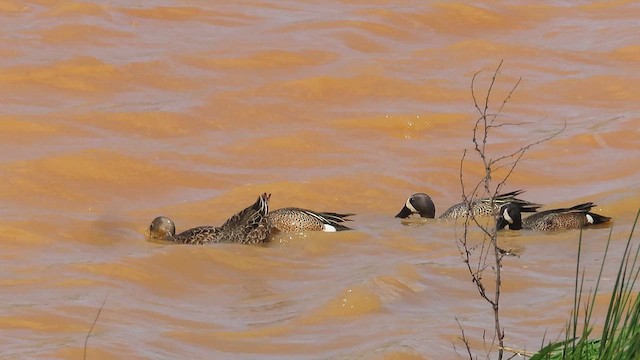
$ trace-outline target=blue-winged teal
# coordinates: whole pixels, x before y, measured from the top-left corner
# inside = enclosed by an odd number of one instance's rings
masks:
[[[589,211],[595,204],[588,202],[568,208],[562,208],[543,211],[522,219],[520,209],[515,204],[506,204],[501,207],[499,216],[496,225],[497,229],[505,229],[518,230],[523,229],[544,231],[562,229],[576,229],[595,224],[607,222],[612,219]]]
[[[310,210],[292,207],[275,210],[268,214],[268,218],[273,228],[283,232],[319,231],[330,232],[343,231],[352,229],[342,224],[341,223],[352,220],[347,218],[355,214],[346,214],[327,212],[315,212]]]
[[[150,226],[150,237],[153,239],[176,242],[186,244],[201,244],[221,242],[248,243],[259,243],[267,241],[269,235],[271,231],[271,225],[267,217],[270,194],[263,193],[254,204],[250,206],[229,218],[221,227],[205,226],[196,227],[185,231],[177,235],[175,233],[175,225],[172,220],[166,217],[158,217],[153,220]]]
[[[536,212],[541,205],[516,198],[525,190],[518,190],[513,192],[497,195],[493,200],[493,208],[491,205],[491,198],[485,198],[477,200],[472,203],[473,213],[474,216],[491,216],[500,209],[500,206],[506,203],[512,203],[518,206],[521,212]],[[413,214],[418,214],[422,217],[429,218],[435,218],[435,206],[429,195],[422,193],[417,193],[409,197],[401,211],[395,216],[399,218],[407,218]],[[452,206],[437,218],[440,219],[450,219],[464,217],[468,215],[468,206],[464,203],[460,203]]]

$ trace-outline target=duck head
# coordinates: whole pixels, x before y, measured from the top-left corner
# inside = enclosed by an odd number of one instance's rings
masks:
[[[499,215],[496,222],[496,227],[498,230],[505,229],[518,230],[522,229],[522,219],[520,210],[516,204],[508,203],[501,206]]]
[[[168,240],[172,238],[175,234],[176,229],[174,222],[170,219],[164,216],[160,216],[155,218],[152,222],[150,226],[150,238],[157,240]]]
[[[435,218],[435,206],[431,198],[427,194],[423,193],[417,193],[412,195],[406,200],[405,204],[398,214],[394,217],[401,218],[407,218],[413,214],[418,214],[422,217],[429,218]]]

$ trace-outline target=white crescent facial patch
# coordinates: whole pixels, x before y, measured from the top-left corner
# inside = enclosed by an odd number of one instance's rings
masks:
[[[405,206],[411,211],[414,213],[418,213],[418,212],[415,208],[410,202],[411,198],[407,199]]]
[[[511,216],[509,214],[507,209],[506,208],[503,212],[503,217],[511,224],[513,224],[513,220]]]

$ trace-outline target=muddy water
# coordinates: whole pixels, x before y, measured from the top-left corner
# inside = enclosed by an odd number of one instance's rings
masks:
[[[489,155],[494,158],[567,127],[560,135],[527,151],[504,189],[527,189],[526,198],[554,207],[594,200],[597,212],[614,218],[612,257],[618,257],[640,201],[640,91],[638,29],[639,7],[632,2],[509,4],[502,2],[345,1],[323,2],[244,1],[236,5],[220,2],[167,1],[150,3],[0,0],[0,229],[1,236],[0,349],[3,359],[44,358],[82,359],[85,337],[103,301],[107,299],[87,345],[87,359],[168,359],[179,358],[244,359],[444,359],[460,357],[458,318],[477,354],[484,354],[481,331],[492,329],[492,314],[472,286],[455,244],[461,226],[433,221],[406,227],[393,217],[409,194],[420,191],[432,194],[439,213],[460,199],[459,164],[464,149],[471,149],[472,127],[476,114],[469,89],[473,73],[504,62],[489,105],[495,111],[518,78],[523,78],[498,121],[520,124],[496,128],[489,137]],[[502,234],[503,246],[521,249],[521,257],[507,259],[503,269],[503,322],[509,347],[536,350],[544,336],[560,335],[571,305],[578,232]],[[169,246],[147,242],[144,234],[152,217],[162,214],[172,217],[181,229],[204,224],[219,224],[265,191],[273,193],[271,207],[298,206],[319,210],[357,213],[351,233],[278,235],[270,246]],[[583,263],[591,285],[601,259],[608,228],[585,231]],[[476,155],[468,153],[464,173],[468,185],[478,180],[482,171]],[[477,80],[481,98],[491,75],[485,71]],[[610,288],[613,267],[605,273],[604,288]]]

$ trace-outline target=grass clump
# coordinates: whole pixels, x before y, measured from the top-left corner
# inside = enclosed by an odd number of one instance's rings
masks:
[[[590,291],[583,306],[584,272],[580,273],[580,257],[582,241],[582,232],[580,238],[575,280],[574,303],[570,319],[567,325],[564,340],[553,342],[545,346],[529,359],[534,360],[555,360],[564,359],[568,360],[617,359],[640,359],[640,297],[638,291],[634,289],[640,273],[640,245],[636,243],[635,248],[632,239],[640,214],[639,210],[629,236],[618,270],[613,290],[610,299],[601,335],[597,337],[591,337],[593,329],[592,318],[596,298],[611,239],[610,232],[600,270],[594,291]]]

